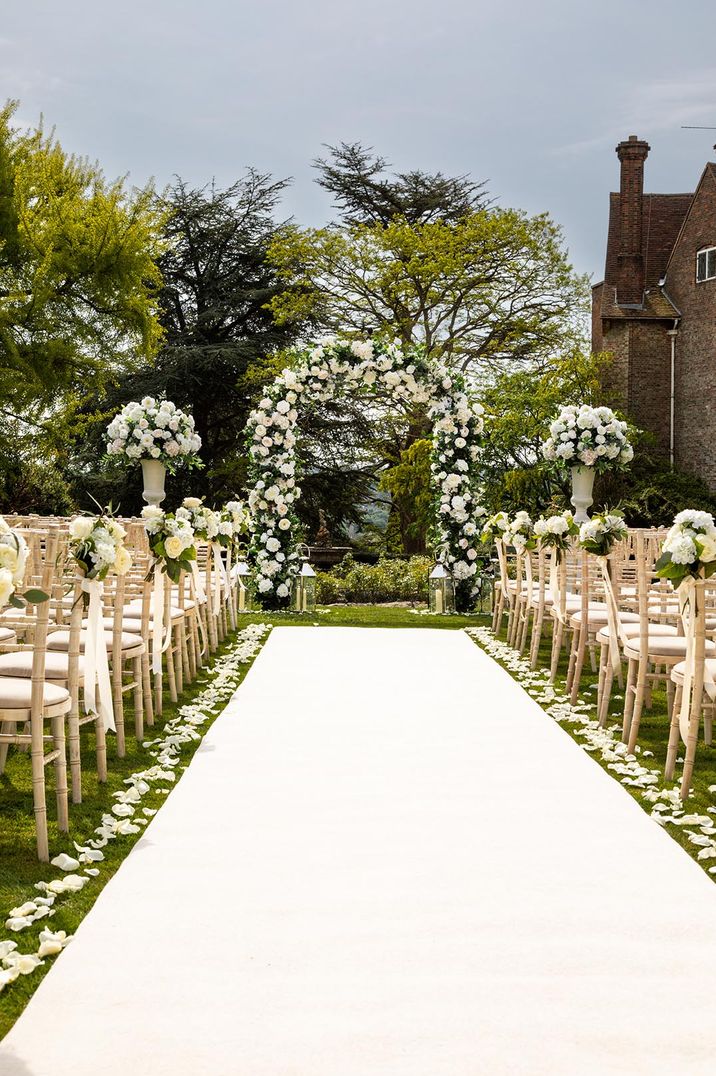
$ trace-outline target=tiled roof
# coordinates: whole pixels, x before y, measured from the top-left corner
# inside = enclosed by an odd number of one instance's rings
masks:
[[[645,292],[643,306],[638,307],[620,306],[616,305],[616,290],[614,286],[605,284],[603,289],[600,314],[602,318],[617,319],[675,319],[680,317],[680,312],[669,298],[663,289],[658,287],[652,287]]]
[[[643,194],[643,249],[645,253],[645,284],[647,289],[656,287],[663,276],[673,247],[692,200],[694,194]],[[605,277],[605,284],[617,285],[617,258],[619,246],[619,219],[620,193],[611,192],[610,197],[610,206]],[[711,164],[709,168],[716,170],[716,165]]]

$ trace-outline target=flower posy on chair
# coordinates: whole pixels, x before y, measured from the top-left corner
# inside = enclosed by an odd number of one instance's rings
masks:
[[[11,529],[4,519],[0,516],[0,608],[9,604],[16,608],[24,608],[26,603],[33,604],[48,600],[48,595],[40,590],[31,588],[23,593],[19,592],[24,580],[29,551],[27,545],[21,534]]]
[[[149,505],[141,510],[151,551],[161,571],[165,572],[173,582],[178,583],[183,571],[191,570],[191,564],[196,558],[195,538],[193,529],[187,519],[176,518],[173,514],[165,513],[159,506]]]
[[[126,574],[132,563],[131,555],[123,543],[127,533],[123,526],[108,514],[104,514],[98,517],[86,516],[77,516],[70,524],[70,550],[87,579],[104,580],[110,572],[120,575]]]
[[[607,557],[617,543],[626,539],[629,532],[628,528],[621,513],[613,512],[595,515],[591,521],[582,524],[579,533],[579,541],[582,548],[596,556]]]
[[[664,542],[662,554],[656,565],[656,571],[659,576],[669,579],[677,587],[686,578],[690,576],[695,578],[701,575],[707,578],[716,573],[716,528],[713,517],[710,513],[692,510],[686,510],[678,514]]]

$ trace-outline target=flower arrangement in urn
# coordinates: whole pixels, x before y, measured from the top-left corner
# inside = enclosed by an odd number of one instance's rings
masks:
[[[166,471],[173,474],[181,464],[189,468],[202,466],[198,454],[202,440],[196,432],[193,417],[178,408],[170,401],[146,397],[139,402],[130,402],[116,415],[106,430],[107,456],[141,462],[144,475],[144,499],[151,504],[159,504],[164,498],[164,480]]]
[[[580,524],[588,521],[587,508],[592,504],[592,492],[595,473],[624,468],[633,458],[634,452],[629,439],[629,428],[626,422],[619,419],[608,406],[564,405],[549,428],[549,436],[542,445],[542,452],[545,459],[560,470],[571,469],[573,490],[572,503],[576,509],[575,521]]]

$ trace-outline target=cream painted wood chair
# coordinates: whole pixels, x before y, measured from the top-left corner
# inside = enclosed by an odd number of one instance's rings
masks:
[[[628,664],[623,723],[622,740],[628,744],[629,752],[633,753],[637,743],[641,716],[649,688],[653,683],[665,680],[670,720],[674,709],[674,683],[670,676],[670,670],[686,658],[687,640],[681,631],[679,635],[665,635],[651,629],[650,613],[661,604],[654,601],[654,596],[663,586],[663,581],[653,576],[658,550],[649,547],[643,533],[637,533],[635,549],[640,632],[625,642],[623,652]],[[704,640],[704,654],[708,657],[716,656],[716,646],[709,640]]]
[[[2,771],[9,746],[29,747],[32,772],[33,798],[38,858],[43,862],[49,861],[45,770],[48,765],[54,766],[57,809],[57,825],[61,832],[67,832],[69,825],[65,725],[71,706],[70,694],[66,688],[47,680],[45,674],[46,645],[49,615],[49,602],[43,602],[33,607],[32,613],[27,615],[28,631],[32,635],[33,653],[31,678],[0,677],[0,771]],[[48,594],[52,587],[57,547],[57,537],[52,537],[45,543],[43,581],[45,590]]]

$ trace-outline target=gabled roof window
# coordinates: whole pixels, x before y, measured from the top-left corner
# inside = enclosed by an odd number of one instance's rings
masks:
[[[696,258],[696,282],[702,282],[716,278],[716,246],[698,251]]]

